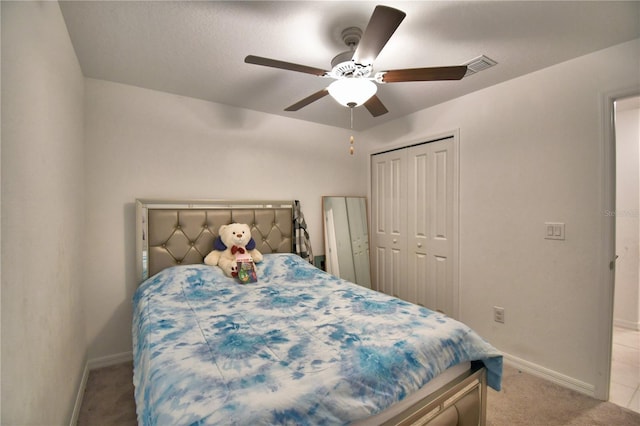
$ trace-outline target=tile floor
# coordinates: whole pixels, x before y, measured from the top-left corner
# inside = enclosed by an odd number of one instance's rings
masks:
[[[610,401],[616,404],[640,413],[640,331],[636,331],[619,327],[614,327],[613,334],[612,362],[610,392]]]

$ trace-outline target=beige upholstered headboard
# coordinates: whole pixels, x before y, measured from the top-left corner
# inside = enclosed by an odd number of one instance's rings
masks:
[[[182,201],[137,199],[136,204],[136,232],[137,276],[140,282],[167,267],[182,264],[194,264],[203,263],[203,258],[211,251],[220,226],[235,222],[248,224],[251,228],[252,236],[256,242],[256,248],[263,253],[291,252],[293,248],[293,201],[230,201],[204,200]]]

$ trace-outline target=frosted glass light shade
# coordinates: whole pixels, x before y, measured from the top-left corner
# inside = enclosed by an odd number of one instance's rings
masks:
[[[362,78],[343,78],[335,81],[329,85],[328,90],[330,95],[339,103],[345,106],[360,106],[375,94],[377,90],[377,85],[370,80]]]

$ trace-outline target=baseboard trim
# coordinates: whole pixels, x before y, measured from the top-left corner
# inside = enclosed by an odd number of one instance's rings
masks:
[[[635,322],[619,319],[614,319],[613,324],[617,327],[628,329],[636,331],[640,331],[640,324],[639,322]]]
[[[591,384],[578,380],[557,372],[514,356],[503,353],[503,356],[505,363],[515,368],[530,374],[547,380],[562,386],[576,391],[591,397],[595,397],[595,386]]]
[[[122,363],[132,361],[133,359],[133,355],[132,351],[124,352],[106,356],[97,358],[93,358],[88,361],[89,370],[92,370]]]
[[[77,394],[74,405],[70,422],[70,426],[76,426],[78,422],[81,409],[85,392],[87,382],[89,375],[89,365],[86,361],[84,368],[79,386],[78,387]]]

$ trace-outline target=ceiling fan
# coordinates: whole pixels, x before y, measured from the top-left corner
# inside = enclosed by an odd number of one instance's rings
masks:
[[[462,79],[467,71],[467,65],[389,70],[377,72],[372,76],[374,61],[405,17],[405,13],[394,8],[378,5],[375,9],[364,32],[356,27],[347,28],[342,33],[343,40],[351,50],[339,54],[333,58],[330,71],[322,69],[258,56],[250,55],[245,58],[245,63],[258,65],[311,74],[319,77],[336,79],[329,86],[305,98],[286,108],[285,111],[296,111],[330,94],[342,105],[352,108],[362,105],[375,117],[385,114],[388,110],[376,95],[377,88],[376,84],[419,81],[456,80]]]

